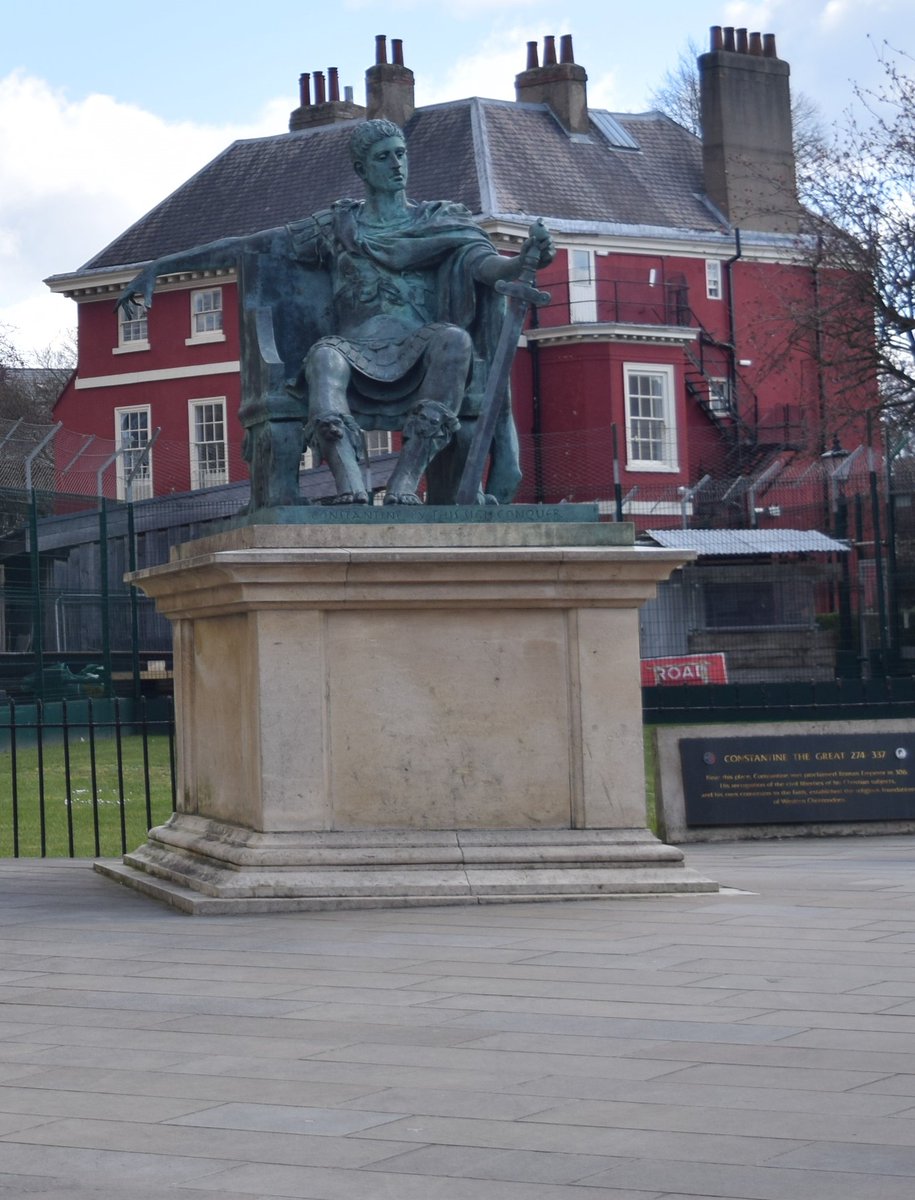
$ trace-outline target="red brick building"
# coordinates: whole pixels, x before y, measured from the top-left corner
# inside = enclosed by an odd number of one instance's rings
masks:
[[[514,370],[513,397],[526,474],[519,500],[597,500],[608,513],[622,499],[625,515],[648,527],[675,520],[741,523],[748,518],[746,498],[793,463],[816,460],[839,439],[850,449],[862,440],[855,416],[872,398],[842,396],[820,367],[815,345],[797,345],[788,337],[791,302],[815,303],[819,282],[798,251],[788,63],[778,58],[773,37],[715,28],[710,51],[699,58],[704,134],[701,141],[660,113],[622,114],[588,108],[586,70],[574,62],[570,38],[530,45],[513,102],[475,98],[415,108],[412,74],[396,41],[390,63],[384,38],[366,75],[366,106],[341,97],[335,70],[303,77],[288,133],[235,143],[80,269],[50,278],[49,287],[72,297],[79,305],[79,363],[54,415],[69,430],[114,441],[124,451],[105,479],[105,493],[119,495],[138,449],[159,429],[159,439],[135,480],[134,497],[242,481],[236,277],[231,271],[163,277],[147,320],[125,321],[115,310],[114,299],[143,263],[187,247],[291,222],[355,191],[346,145],[355,120],[385,116],[404,127],[411,156],[410,195],[416,199],[449,198],[464,203],[502,251],[517,250],[534,216],[546,220],[560,251],[538,282],[553,295],[523,339]],[[726,505],[710,480],[744,480]]]

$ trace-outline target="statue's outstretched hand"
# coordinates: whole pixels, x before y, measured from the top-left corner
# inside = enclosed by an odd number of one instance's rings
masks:
[[[156,275],[154,264],[141,271],[124,289],[117,300],[116,309],[123,311],[124,317],[128,320],[135,320],[151,307]]]

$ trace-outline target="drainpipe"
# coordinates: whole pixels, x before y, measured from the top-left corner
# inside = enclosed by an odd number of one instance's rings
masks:
[[[729,382],[730,402],[735,412],[738,412],[737,403],[737,361],[736,338],[736,323],[733,282],[733,265],[742,257],[741,234],[739,226],[734,228],[735,247],[735,254],[724,262],[727,285],[728,341],[729,367]],[[754,413],[754,431],[758,423],[758,414]]]
[[[823,365],[824,354],[823,343],[820,267],[823,257],[823,238],[818,234],[816,259],[812,268],[814,301],[815,325],[814,335],[817,376],[817,390],[819,426],[819,452],[821,456],[826,450],[826,425],[827,401]]]

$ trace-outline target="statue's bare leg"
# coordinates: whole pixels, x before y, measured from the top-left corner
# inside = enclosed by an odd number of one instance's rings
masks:
[[[457,326],[441,330],[430,343],[425,356],[426,368],[419,390],[420,399],[408,415],[403,427],[404,443],[394,470],[389,480],[385,500],[386,504],[421,504],[416,488],[431,459],[450,442],[460,425],[457,416],[463,397],[472,360],[472,343],[468,334]]]
[[[328,465],[333,475],[337,492],[333,503],[366,504],[368,499],[358,457],[363,435],[349,411],[346,394],[350,378],[350,367],[343,355],[333,347],[318,343],[309,353],[305,361],[305,371],[309,389],[309,421],[306,427],[306,440],[318,449],[320,456]]]

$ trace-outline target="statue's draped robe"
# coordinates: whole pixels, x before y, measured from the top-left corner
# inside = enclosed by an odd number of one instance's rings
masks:
[[[379,428],[396,428],[402,415],[419,399],[437,399],[416,394],[424,348],[442,325],[455,325],[470,332],[474,347],[474,367],[461,415],[476,415],[485,382],[485,366],[492,356],[503,312],[501,297],[474,279],[474,268],[482,260],[498,253],[463,205],[449,202],[409,202],[402,221],[380,227],[365,223],[363,202],[340,200],[330,209],[288,226],[294,259],[303,266],[322,268],[332,277],[334,329],[319,342],[336,347],[353,369],[350,403],[353,410]]]

